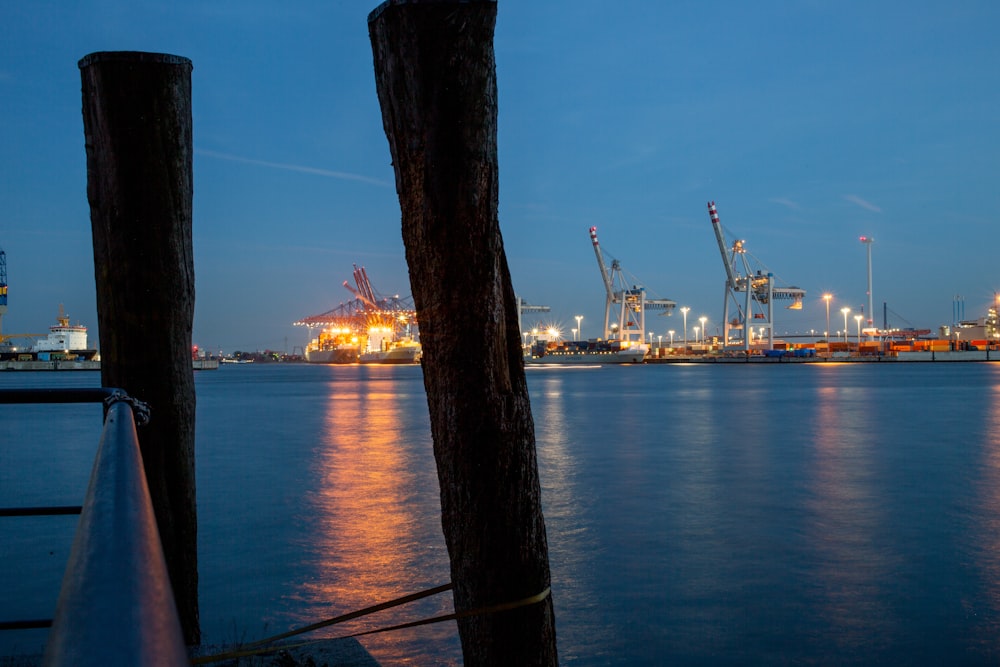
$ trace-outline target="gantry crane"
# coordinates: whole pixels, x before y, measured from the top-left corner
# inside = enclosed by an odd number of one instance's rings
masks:
[[[47,335],[43,333],[24,333],[3,335],[2,330],[2,319],[7,310],[8,285],[7,280],[6,255],[4,251],[0,248],[0,345],[8,345],[10,341],[18,339],[24,339],[29,341],[28,346],[32,345],[32,339],[38,337],[43,337]]]
[[[775,300],[792,300],[787,309],[801,309],[805,291],[797,287],[775,287],[773,274],[764,268],[751,268],[751,256],[746,250],[743,239],[735,241],[731,247],[727,246],[714,201],[708,203],[708,209],[726,272],[726,280],[723,319],[723,345],[730,346],[730,330],[743,330],[742,343],[743,350],[750,350],[753,326],[767,331],[768,347],[773,348],[774,341],[773,320],[773,304]],[[730,300],[735,305],[735,316],[730,320]],[[738,297],[739,293],[743,295],[742,308]]]
[[[294,326],[306,326],[311,340],[313,327],[317,327],[325,333],[336,330],[349,335],[361,336],[374,327],[391,330],[395,334],[410,336],[417,317],[411,299],[397,296],[379,296],[374,289],[364,267],[358,267],[355,263],[353,274],[356,287],[352,287],[346,280],[343,285],[356,297],[350,301],[323,313],[307,317],[293,323]]]
[[[518,331],[523,333],[523,324],[522,319],[523,313],[527,313],[531,312],[535,313],[546,312],[550,312],[550,307],[546,305],[534,305],[526,303],[521,297],[516,296],[517,309],[518,313]]]
[[[661,311],[662,315],[670,315],[677,304],[673,300],[661,298],[647,298],[645,288],[639,285],[628,286],[624,278],[620,262],[612,257],[611,267],[606,265],[598,240],[596,227],[590,227],[590,236],[606,291],[606,300],[604,324],[604,338],[621,340],[639,344],[644,343],[646,332],[645,315],[647,310]],[[617,306],[614,313],[611,306]]]

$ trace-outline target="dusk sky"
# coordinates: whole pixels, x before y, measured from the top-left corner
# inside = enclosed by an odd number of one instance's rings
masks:
[[[495,44],[499,98],[500,223],[516,293],[528,302],[551,306],[550,319],[568,331],[582,314],[584,337],[600,335],[605,295],[587,230],[596,225],[602,246],[651,294],[691,307],[688,328],[706,315],[710,334],[721,333],[725,273],[705,203],[715,200],[723,226],[784,283],[807,290],[802,311],[776,311],[777,333],[825,329],[824,291],[833,293],[831,329],[842,328],[841,307],[857,313],[866,302],[866,253],[859,236],[872,236],[875,321],[882,325],[882,303],[888,303],[890,326],[933,329],[952,322],[954,298],[962,296],[966,320],[983,316],[999,288],[1000,195],[996,157],[1000,152],[1000,2],[831,2],[818,0],[669,2],[499,0]],[[215,350],[293,349],[306,344],[308,331],[291,323],[348,301],[353,264],[365,267],[378,293],[410,295],[393,174],[376,93],[366,18],[377,2],[150,1],[6,2],[0,12],[0,248],[6,251],[10,295],[2,333],[46,332],[61,305],[98,340],[78,59],[94,51],[135,50],[182,55],[193,60],[195,344]],[[682,329],[680,312],[646,321],[654,335]]]

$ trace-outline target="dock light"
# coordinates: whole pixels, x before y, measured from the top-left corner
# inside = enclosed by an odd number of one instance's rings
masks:
[[[705,324],[708,318],[705,316],[701,316],[699,320],[701,324],[701,328],[702,342],[704,343],[706,332]]]
[[[687,315],[690,309],[688,306],[684,306],[680,308],[683,316],[683,320],[684,334],[683,332],[684,347],[686,348],[688,343],[687,336],[687,327],[686,323]]]
[[[854,318],[856,320],[857,324],[859,352],[860,352],[861,334],[861,322],[864,316],[860,315],[855,315]]]
[[[851,311],[851,308],[845,307],[840,310],[844,317],[844,333],[845,343],[849,341],[847,339],[848,333],[848,315]]]
[[[824,333],[824,337],[826,338],[828,357],[830,352],[828,336],[830,329],[830,303],[833,295],[829,293],[825,293],[822,297],[826,304],[826,328]]]
[[[695,342],[697,343],[699,339],[699,328],[700,327],[697,326],[693,327],[693,328],[695,336]]]
[[[673,330],[669,330],[668,332],[670,339],[670,346],[672,349],[673,345],[675,331]]]
[[[582,338],[582,329],[581,324],[583,317],[582,315],[576,315],[575,318],[577,322],[577,331],[580,338]]]

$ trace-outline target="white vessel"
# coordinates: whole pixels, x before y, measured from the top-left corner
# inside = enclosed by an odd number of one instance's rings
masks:
[[[68,318],[61,304],[56,324],[49,327],[50,331],[47,337],[43,339],[36,339],[31,351],[39,360],[47,360],[60,357],[69,357],[87,359],[92,359],[96,354],[96,349],[88,349],[87,327],[79,324],[71,325]]]

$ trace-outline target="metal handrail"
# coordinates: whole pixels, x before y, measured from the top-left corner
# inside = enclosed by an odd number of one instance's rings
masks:
[[[136,428],[136,420],[149,416],[146,407],[118,389],[81,389],[0,390],[0,403],[71,403],[104,401],[106,408],[104,426],[64,577],[42,664],[58,666],[117,665],[189,665],[189,661],[145,476]]]

